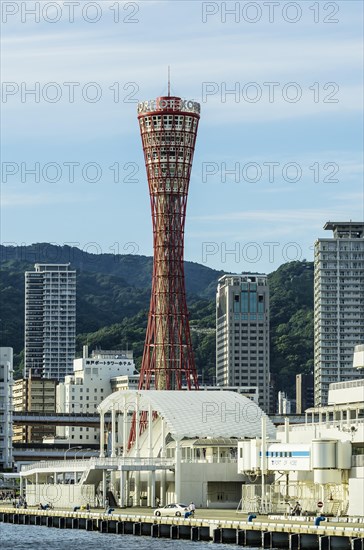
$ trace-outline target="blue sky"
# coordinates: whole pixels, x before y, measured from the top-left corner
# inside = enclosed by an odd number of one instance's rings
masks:
[[[363,4],[359,1],[329,2],[276,2],[273,17],[266,2],[225,2],[227,9],[238,5],[239,11],[224,18],[222,2],[177,1],[109,2],[81,2],[74,6],[74,23],[65,2],[40,2],[39,23],[28,12],[36,2],[3,2],[2,25],[3,44],[2,153],[3,170],[1,189],[2,218],[1,242],[14,244],[42,242],[73,243],[90,252],[130,252],[152,255],[152,238],[149,199],[136,113],[136,100],[152,99],[167,92],[167,65],[171,65],[173,94],[201,102],[201,118],[192,174],[186,224],[185,259],[233,272],[250,271],[270,272],[289,259],[312,259],[314,239],[324,236],[323,226],[326,221],[364,220],[362,105],[362,32]],[[39,163],[39,181],[27,171]],[[39,86],[39,97],[24,93]],[[236,94],[224,94],[224,90],[236,89]],[[74,90],[74,101],[70,102],[70,89]],[[120,22],[115,22],[117,4]],[[74,178],[69,176],[74,162]]]

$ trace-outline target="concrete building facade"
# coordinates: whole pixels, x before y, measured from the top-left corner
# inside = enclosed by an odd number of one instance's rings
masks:
[[[0,347],[0,472],[12,468],[12,397],[13,375],[13,348],[9,347]]]
[[[72,376],[66,376],[65,381],[57,386],[57,395],[56,400],[58,412],[67,413],[97,413],[97,406],[112,392],[121,388],[126,389],[130,384],[135,386],[136,377],[139,381],[139,375],[135,369],[132,351],[116,350],[97,350],[92,352],[89,358],[88,353],[88,347],[84,346],[82,358],[74,360],[73,366],[74,372]],[[57,428],[57,435],[67,440],[71,445],[99,444],[99,429],[86,427],[68,426]]]
[[[291,400],[288,398],[286,393],[282,391],[278,391],[278,402],[277,411],[279,415],[286,415],[291,414],[292,406]]]
[[[333,237],[317,240],[315,244],[314,308],[315,338],[314,368],[315,384],[315,402],[316,406],[326,405],[327,401],[328,386],[331,383],[359,378],[360,373],[353,365],[353,354],[355,345],[364,341],[364,222],[329,222],[325,224],[324,229],[333,231]]]
[[[257,483],[243,487],[242,503],[246,511],[257,511],[256,505],[264,501],[266,513],[289,513],[298,500],[303,511],[312,514],[322,513],[326,515],[364,517],[364,379],[329,384],[328,404],[322,407],[314,407],[305,411],[305,423],[290,424],[287,418],[284,426],[278,426],[276,440],[251,440],[239,442],[238,473],[249,473],[256,476]],[[274,480],[268,484],[262,483],[266,475],[274,475]]]
[[[354,368],[359,369],[364,369],[364,345],[362,344],[358,344],[360,345],[355,346],[354,353],[353,364]],[[362,374],[363,370],[361,370]]]
[[[72,373],[75,353],[76,318],[76,271],[71,269],[69,264],[35,264],[35,271],[26,271],[25,276],[25,350],[24,377],[27,378],[31,368],[34,375],[60,380],[63,380],[66,375]]]
[[[225,275],[219,279],[216,300],[216,380],[218,386],[257,386],[259,393],[259,404],[265,411],[269,412],[270,396],[270,366],[269,343],[269,289],[266,275],[256,274],[243,274],[241,275]]]
[[[15,381],[13,387],[13,405],[14,411],[24,411],[44,413],[55,412],[56,408],[56,390],[57,380],[38,377],[34,377],[30,369],[28,378],[20,379]],[[16,425],[13,429],[13,443],[42,443],[44,437],[50,437],[55,435],[55,427],[44,425],[35,426],[26,426]]]
[[[314,404],[314,377],[312,372],[308,374],[300,374],[296,375],[296,414],[302,414],[308,408],[312,407]]]

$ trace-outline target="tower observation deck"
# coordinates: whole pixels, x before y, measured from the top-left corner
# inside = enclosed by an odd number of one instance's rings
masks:
[[[200,107],[198,103],[171,96],[163,96],[154,100],[138,103],[138,116],[150,195],[152,220],[154,257],[151,300],[140,376],[139,389],[150,389],[153,384],[154,389],[163,390],[181,389],[184,384],[190,389],[198,388],[197,377],[192,349],[185,290],[184,267],[184,230],[189,184],[196,138],[200,114]]]

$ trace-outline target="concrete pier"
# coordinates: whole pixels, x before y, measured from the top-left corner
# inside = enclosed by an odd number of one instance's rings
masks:
[[[364,550],[364,525],[359,523],[336,525],[327,524],[319,527],[303,522],[288,523],[283,521],[258,521],[254,522],[197,518],[189,519],[174,517],[156,517],[152,515],[122,514],[106,514],[102,512],[81,511],[75,512],[56,510],[47,510],[0,508],[0,522],[22,525],[37,525],[60,529],[78,529],[118,535],[131,534],[137,536],[204,541],[212,541],[217,544],[222,543],[237,546],[259,548],[282,548],[292,550]]]

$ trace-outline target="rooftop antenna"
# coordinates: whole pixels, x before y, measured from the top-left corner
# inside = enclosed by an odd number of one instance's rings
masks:
[[[168,66],[168,97],[170,97],[170,66]]]

